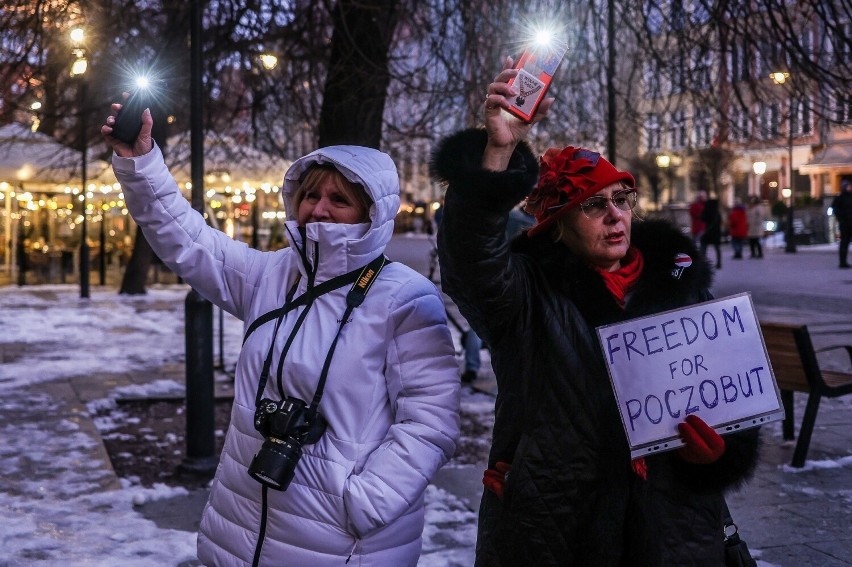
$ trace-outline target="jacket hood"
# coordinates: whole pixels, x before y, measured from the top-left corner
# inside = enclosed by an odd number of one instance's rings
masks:
[[[285,174],[282,194],[282,198],[289,221],[296,221],[296,213],[292,198],[300,185],[302,176],[309,167],[316,164],[331,164],[349,181],[361,185],[373,201],[369,211],[370,227],[360,239],[364,246],[372,250],[381,250],[389,241],[393,233],[394,219],[399,209],[399,179],[396,167],[389,155],[374,149],[360,146],[340,145],[321,148],[295,161]],[[328,223],[310,223],[324,225]]]

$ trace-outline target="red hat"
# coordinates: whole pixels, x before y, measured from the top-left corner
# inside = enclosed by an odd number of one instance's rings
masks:
[[[598,153],[587,149],[568,146],[563,149],[549,148],[540,159],[539,183],[527,198],[526,211],[535,216],[537,223],[527,233],[531,236],[545,230],[570,210],[602,189],[616,183],[623,182],[630,187],[635,187],[635,180],[630,173],[620,171]]]

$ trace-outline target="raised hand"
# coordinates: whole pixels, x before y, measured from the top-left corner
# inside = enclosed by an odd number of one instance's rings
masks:
[[[542,101],[532,122],[526,123],[504,111],[510,107],[510,100],[519,94],[516,86],[507,84],[509,80],[517,76],[518,70],[512,68],[513,60],[510,56],[504,60],[503,69],[487,87],[484,105],[485,128],[488,134],[488,144],[483,160],[483,168],[497,171],[504,170],[508,164],[509,159],[517,144],[526,138],[533,124],[537,123],[545,118],[554,100],[549,97]]]
[[[153,120],[149,109],[147,107],[142,114],[142,127],[138,136],[132,146],[121,141],[111,135],[112,131],[112,127],[115,123],[117,113],[121,110],[123,104],[117,103],[111,104],[112,112],[106,119],[105,124],[101,127],[101,132],[104,138],[110,145],[118,156],[125,157],[131,157],[144,155],[151,151],[153,147],[153,142],[151,134],[153,125]],[[128,98],[128,93],[124,93],[124,100]]]

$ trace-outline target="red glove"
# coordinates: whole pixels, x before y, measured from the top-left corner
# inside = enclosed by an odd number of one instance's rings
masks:
[[[678,430],[686,445],[679,449],[679,453],[684,460],[696,464],[709,464],[718,460],[723,454],[725,450],[725,443],[724,439],[695,414],[687,416],[685,422],[678,424]]]
[[[483,481],[484,487],[492,492],[502,501],[504,488],[509,473],[511,469],[511,464],[499,460],[495,465],[494,469],[488,469],[484,472]]]

